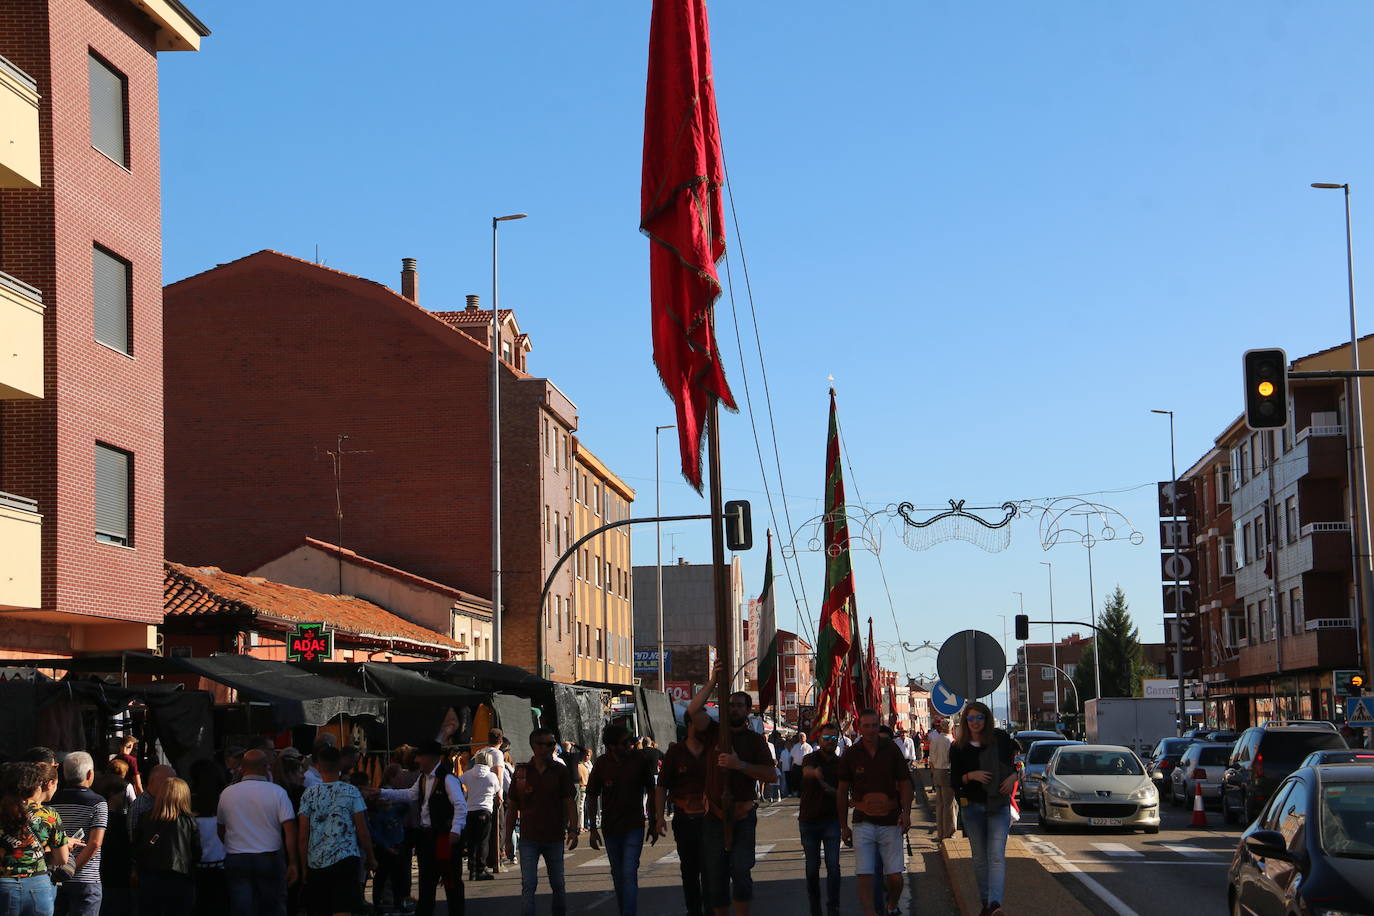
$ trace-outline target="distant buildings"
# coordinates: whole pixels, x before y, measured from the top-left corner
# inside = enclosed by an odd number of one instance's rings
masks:
[[[445,639],[482,639],[474,655],[488,654],[482,606],[491,593],[490,313],[471,295],[463,310],[430,312],[419,306],[417,265],[404,261],[399,293],[375,282],[272,251],[263,251],[171,284],[166,289],[167,555],[189,566],[215,566],[239,574],[268,569],[281,576],[281,560],[309,539],[356,555],[472,598],[439,632]],[[597,680],[623,678],[630,663],[610,663],[608,636],[625,638],[623,596],[603,594],[616,575],[584,589],[576,565],[565,565],[542,609],[540,591],[560,552],[599,516],[575,512],[586,500],[577,487],[593,466],[616,499],[599,510],[628,513],[633,493],[576,441],[577,408],[552,381],[527,373],[530,341],[509,310],[501,310],[503,661],[568,682],[596,670]],[[604,568],[629,569],[629,540],[616,533],[606,536],[623,542],[601,554]],[[580,623],[585,635],[602,628],[601,655],[576,641]]]
[[[0,658],[29,658],[156,648],[163,603],[162,245],[157,55],[165,51],[196,50],[208,30],[182,3],[115,0],[6,0],[0,19],[0,382],[0,609],[5,612]]]
[[[667,684],[702,683],[709,674],[709,659],[714,658],[716,647],[714,581],[712,564],[690,564],[681,559],[677,564],[662,566],[664,643],[671,665],[666,674]],[[642,653],[657,652],[657,629],[655,566],[637,566],[633,568],[632,592],[634,623],[634,648]],[[741,669],[751,657],[747,650],[744,610],[746,601],[739,557],[733,556],[727,571],[734,632],[735,658],[727,660],[731,672],[738,672],[737,685],[745,683],[746,672]],[[655,679],[656,669],[645,665],[638,676]],[[690,658],[696,661],[691,670],[685,670],[676,660]]]

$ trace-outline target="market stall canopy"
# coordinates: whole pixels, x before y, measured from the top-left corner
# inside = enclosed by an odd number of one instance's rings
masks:
[[[532,757],[532,749],[529,743],[530,735],[533,730],[531,705],[527,699],[518,696],[497,694],[491,698],[498,725],[510,742],[510,752],[512,760],[517,763],[528,762]]]
[[[486,660],[402,663],[398,667],[423,672],[452,684],[482,691],[500,691],[530,697],[536,691],[547,688],[551,682],[543,679],[522,668]]]
[[[454,726],[452,737],[457,744],[471,740],[472,707],[491,703],[491,693],[455,685],[391,663],[381,662],[295,662],[295,666],[326,677],[342,679],[371,693],[388,698],[387,743],[405,742],[417,743],[438,733],[451,715]]]
[[[641,732],[652,738],[659,748],[665,749],[678,738],[672,702],[666,693],[641,687],[637,689],[637,717]]]
[[[276,727],[283,730],[299,725],[325,725],[340,715],[374,717],[380,721],[386,719],[387,699],[284,663],[235,654],[218,654],[202,658],[176,658],[167,660],[180,669],[177,673],[190,673],[235,688],[244,699],[267,703],[272,707]]]

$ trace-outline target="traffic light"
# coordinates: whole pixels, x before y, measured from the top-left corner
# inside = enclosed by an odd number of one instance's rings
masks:
[[[1279,348],[1246,350],[1243,357],[1246,404],[1245,412],[1247,425],[1252,429],[1282,428],[1288,424],[1288,395],[1287,360],[1285,351]]]
[[[1364,679],[1363,675],[1357,674],[1350,677],[1350,691],[1349,695],[1357,697],[1363,695]]]
[[[1337,698],[1352,697],[1363,696],[1366,678],[1360,671],[1351,669],[1334,671],[1335,691]]]
[[[745,500],[733,500],[725,503],[723,510],[726,546],[732,552],[749,551],[752,547],[752,528],[750,503]]]
[[[1020,641],[1028,640],[1029,636],[1029,616],[1024,614],[1019,614],[1015,616],[1015,638]]]

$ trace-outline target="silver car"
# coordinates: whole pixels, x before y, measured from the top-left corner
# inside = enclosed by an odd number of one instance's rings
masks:
[[[1195,743],[1185,750],[1178,764],[1173,770],[1167,787],[1172,803],[1188,806],[1192,806],[1197,786],[1201,785],[1204,802],[1220,802],[1222,777],[1227,767],[1233,745],[1228,743]]]
[[[1021,807],[1026,809],[1034,807],[1038,804],[1041,782],[1040,778],[1054,752],[1063,746],[1082,745],[1081,741],[1065,739],[1035,740],[1025,751],[1020,797]]]
[[[1160,826],[1159,793],[1138,756],[1130,748],[1108,745],[1074,745],[1057,748],[1042,774],[1039,806],[1040,824],[1047,833],[1070,827],[1140,828],[1149,833],[1158,833]]]

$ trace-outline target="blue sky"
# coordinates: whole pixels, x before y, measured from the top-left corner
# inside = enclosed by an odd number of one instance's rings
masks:
[[[820,512],[828,377],[834,375],[855,486],[874,512],[903,499],[934,507],[954,497],[977,503],[1097,492],[1147,536],[1144,545],[1108,544],[1093,552],[1097,600],[1120,582],[1146,639],[1162,639],[1154,481],[1169,476],[1168,423],[1149,409],[1175,409],[1181,471],[1240,410],[1240,352],[1251,346],[1283,345],[1292,357],[1337,343],[1347,334],[1341,194],[1308,189],[1309,181],[1349,181],[1355,189],[1357,293],[1362,259],[1374,107],[1367,44],[1374,8],[1362,2],[1087,3],[715,2],[710,6],[719,112],[740,230],[728,239],[756,406],[762,392],[739,256],[742,241],[758,316],[793,523]],[[377,5],[373,3],[199,0],[192,8],[215,31],[198,54],[163,54],[161,71],[166,278],[171,281],[266,247],[397,285],[401,257],[419,258],[422,305],[458,309],[466,292],[490,297],[489,217],[520,210],[532,218],[503,228],[501,294],[534,339],[531,369],[554,379],[580,407],[583,439],[640,492],[639,514],[653,508],[653,428],[674,416],[650,363],[646,242],[637,231],[648,2]],[[961,542],[912,553],[890,527],[881,557],[902,639],[935,642],[972,625],[999,636],[1021,593],[1034,617],[1049,605],[1045,561],[1053,562],[1058,616],[1089,612],[1086,551],[1073,545],[1042,551],[1034,522],[1016,522],[1010,550],[989,555]],[[724,422],[727,497],[754,498],[761,544],[767,512],[747,414]],[[898,638],[875,556],[856,556],[859,597],[883,644]],[[732,384],[744,396],[729,299],[717,311]],[[696,512],[703,503],[670,471],[664,478],[665,512]],[[709,558],[706,529],[677,526],[676,553],[698,563]],[[799,570],[813,616],[819,605],[821,561],[805,553]],[[744,557],[751,591],[761,584],[763,551]],[[638,562],[653,562],[649,531],[634,539]],[[796,621],[785,581],[779,590],[782,625]],[[911,673],[934,671],[928,651],[906,660]]]

